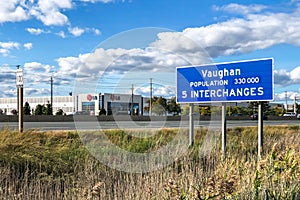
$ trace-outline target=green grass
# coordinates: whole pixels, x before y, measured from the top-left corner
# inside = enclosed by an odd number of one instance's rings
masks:
[[[182,156],[176,159],[168,166],[156,171],[144,173],[128,173],[112,169],[104,165],[92,156],[83,144],[102,144],[104,138],[113,144],[128,152],[137,153],[149,153],[167,145],[177,137],[178,129],[146,130],[113,130],[78,133],[71,131],[55,131],[51,132],[35,131],[27,131],[23,133],[7,130],[0,131],[0,198],[5,199],[262,199],[267,195],[269,199],[296,199],[297,195],[300,196],[300,130],[298,126],[289,126],[285,127],[264,127],[264,151],[261,161],[257,160],[257,128],[253,127],[227,129],[227,159],[222,159],[220,149],[220,132],[217,130],[197,129],[195,135],[195,145]],[[188,137],[188,131],[183,129],[183,133]]]

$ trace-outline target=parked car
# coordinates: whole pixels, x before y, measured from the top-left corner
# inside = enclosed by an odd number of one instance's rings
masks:
[[[258,113],[255,113],[249,117],[253,120],[258,120]],[[263,115],[263,120],[267,120],[269,118],[265,115]]]
[[[86,111],[78,111],[73,114],[75,115],[90,115],[90,113]]]
[[[293,117],[297,116],[297,114],[293,112],[288,112],[284,114],[283,113],[283,117]]]
[[[244,116],[244,114],[240,113],[234,113],[236,114],[232,114],[231,116],[236,117]]]
[[[297,114],[297,119],[300,120],[300,114]]]

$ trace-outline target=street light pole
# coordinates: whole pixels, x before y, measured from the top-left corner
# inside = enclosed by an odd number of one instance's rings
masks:
[[[19,120],[19,132],[23,132],[23,87],[18,87],[19,105],[18,111],[19,115],[18,114]]]
[[[17,65],[16,78],[17,93],[18,103],[18,120],[19,132],[23,132],[23,72],[22,68],[21,70],[19,65]]]
[[[152,114],[152,78],[150,78],[150,95],[149,108],[149,116],[153,115]]]
[[[51,116],[53,113],[53,79],[51,75],[51,81],[50,79],[51,85],[51,97],[50,102],[51,110],[50,108],[51,112]]]

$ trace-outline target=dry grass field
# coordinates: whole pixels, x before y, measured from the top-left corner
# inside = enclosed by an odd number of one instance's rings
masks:
[[[4,130],[0,131],[0,199],[81,199],[188,199],[277,199],[300,199],[300,126],[289,126],[285,127],[264,127],[264,152],[262,158],[258,162],[257,153],[257,128],[252,127],[228,129],[227,142],[227,159],[222,159],[220,149],[220,137],[218,131],[216,143],[210,151],[205,153],[204,137],[211,133],[206,129],[197,129],[195,135],[195,145],[171,164],[161,169],[155,171],[142,173],[131,173],[112,169],[95,159],[83,145],[82,141],[77,132],[64,131],[46,132],[32,130],[22,133],[16,131]],[[110,141],[124,150],[137,153],[154,151],[172,140],[178,130],[174,129],[163,129],[149,137],[141,138],[132,136],[129,130],[112,130],[103,132]],[[98,132],[91,132],[86,134],[91,140],[97,136]],[[137,130],[142,134],[148,134],[149,130]]]

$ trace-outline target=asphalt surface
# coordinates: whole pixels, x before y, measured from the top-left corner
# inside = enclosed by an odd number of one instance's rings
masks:
[[[24,122],[24,131],[33,129],[38,130],[90,130],[113,129],[150,129],[173,128],[189,128],[189,121],[116,121],[118,122],[110,121],[105,121],[101,122],[95,121],[72,121],[70,122]],[[240,127],[254,126],[258,126],[258,120],[227,120],[227,128]],[[296,125],[300,125],[300,120],[264,120],[264,126],[273,126]],[[194,121],[194,128],[204,127],[217,128],[221,128],[221,121],[217,120],[213,121]],[[18,122],[0,122],[0,129],[5,129],[18,130]]]

